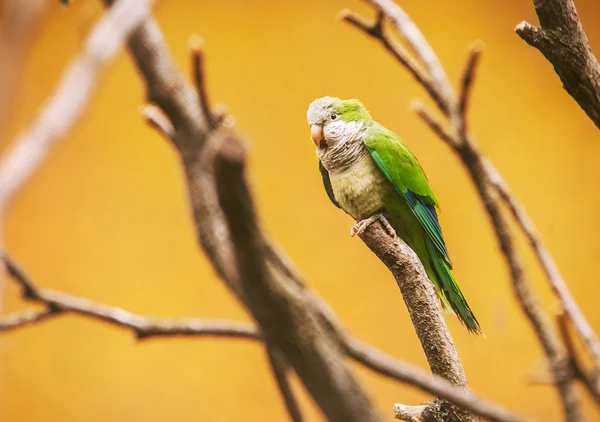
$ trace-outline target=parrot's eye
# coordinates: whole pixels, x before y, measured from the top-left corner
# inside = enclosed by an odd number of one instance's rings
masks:
[[[338,114],[334,113],[333,112],[330,116],[331,120],[336,120],[338,118]]]

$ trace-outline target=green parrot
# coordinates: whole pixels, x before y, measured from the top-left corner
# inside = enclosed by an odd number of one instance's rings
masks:
[[[311,102],[307,112],[307,119],[311,129],[311,138],[315,145],[324,186],[330,200],[358,222],[351,229],[351,236],[362,233],[372,222],[379,220],[389,222],[388,230],[400,236],[417,254],[434,286],[444,308],[452,310],[471,333],[481,334],[479,324],[451,273],[452,265],[437,216],[438,201],[420,164],[400,137],[373,120],[361,102],[355,99],[343,100],[332,97],[323,97]]]

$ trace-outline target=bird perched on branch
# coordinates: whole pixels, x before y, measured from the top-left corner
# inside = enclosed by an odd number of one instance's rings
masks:
[[[311,138],[315,145],[325,189],[331,201],[357,221],[351,230],[351,236],[361,233],[372,223],[380,219],[389,232],[400,236],[414,251],[421,261],[444,307],[454,312],[470,332],[481,334],[479,324],[451,273],[452,265],[436,212],[439,204],[422,168],[415,157],[400,137],[373,120],[361,102],[355,99],[343,100],[332,97],[324,97],[315,100],[309,106],[307,116],[311,131]]]

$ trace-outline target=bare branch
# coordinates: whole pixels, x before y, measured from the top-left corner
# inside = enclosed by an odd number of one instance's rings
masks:
[[[0,331],[5,331],[43,321],[63,313],[72,313],[100,320],[113,325],[129,329],[134,333],[137,339],[142,339],[159,336],[204,336],[235,337],[261,341],[260,333],[250,324],[240,322],[221,320],[187,319],[160,319],[141,316],[117,307],[109,306],[60,292],[48,289],[39,288],[32,278],[26,275],[12,260],[5,258],[4,260],[8,273],[21,285],[23,297],[28,300],[41,303],[47,308],[43,311],[27,311],[0,317]]]
[[[167,139],[173,139],[175,135],[175,129],[169,120],[162,112],[159,108],[153,105],[149,104],[141,107],[141,113],[144,118],[149,125],[156,130]]]
[[[433,112],[426,108],[424,104],[419,101],[412,101],[412,108],[414,109],[418,116],[422,118],[423,120],[440,139],[447,143],[450,147],[454,148],[458,148],[459,140],[445,128],[443,124],[433,113]]]
[[[192,71],[196,89],[198,96],[200,107],[206,120],[206,124],[210,129],[214,129],[216,126],[212,116],[212,111],[208,97],[208,92],[206,88],[204,72],[205,61],[204,40],[197,35],[192,35],[189,40],[189,44],[192,57]]]
[[[374,6],[384,14],[391,21],[398,32],[406,41],[415,54],[417,58],[425,64],[427,71],[442,99],[451,98],[452,93],[452,89],[445,71],[435,53],[417,26],[401,7],[391,0],[365,0]]]
[[[230,136],[223,139],[219,153],[216,157],[215,170],[219,202],[226,218],[234,247],[235,260],[238,266],[237,271],[240,276],[240,284],[254,317],[262,328],[269,343],[281,350],[329,419],[336,420],[376,421],[381,419],[366,393],[346,366],[341,347],[322,324],[310,300],[296,283],[292,283],[269,269],[266,246],[260,228],[249,187],[244,176],[245,162],[245,150],[235,138]],[[323,382],[331,384],[324,390]]]
[[[393,239],[388,235],[380,222],[370,225],[360,237],[365,243],[382,261],[392,273],[401,291],[412,321],[429,363],[430,368],[434,374],[446,379],[454,385],[467,389],[468,384],[457,352],[440,308],[439,300],[431,282],[427,278],[425,271],[420,261],[412,249],[399,238]],[[463,421],[472,420],[469,416],[464,416]]]
[[[449,114],[449,106],[438,90],[429,74],[424,71],[416,60],[408,53],[404,47],[386,33],[383,29],[382,21],[384,16],[382,10],[378,11],[378,15],[377,19],[374,23],[370,24],[363,18],[359,15],[351,11],[345,10],[340,13],[340,18],[363,31],[368,35],[378,40],[386,50],[396,58],[428,92],[429,94],[444,113]]]
[[[561,336],[566,347],[567,351],[574,374],[574,376],[582,381],[585,387],[596,402],[600,404],[600,380],[598,376],[597,369],[594,367],[589,375],[578,358],[578,354],[571,336],[569,332],[568,324],[569,316],[565,311],[557,315],[557,323]]]
[[[596,334],[591,326],[581,311],[577,303],[571,294],[556,264],[551,255],[539,237],[537,232],[524,207],[518,202],[501,176],[498,174],[493,180],[502,198],[509,207],[514,218],[527,238],[533,250],[538,261],[550,283],[553,290],[560,300],[562,306],[572,322],[575,328],[586,344],[587,348],[593,359],[596,372],[600,370],[600,343]]]
[[[573,0],[533,0],[540,23],[539,29],[524,21],[518,24],[515,30],[518,35],[530,45],[540,51],[553,66],[561,81],[565,90],[573,97],[596,126],[600,129],[600,65],[591,48],[580,20]]]
[[[298,403],[295,397],[288,379],[287,368],[287,363],[283,355],[276,349],[267,347],[267,353],[270,366],[283,398],[290,418],[294,422],[302,422],[304,419]]]
[[[524,421],[524,419],[510,413],[501,407],[484,400],[462,389],[439,377],[432,376],[421,369],[400,361],[378,350],[355,339],[348,339],[345,344],[348,354],[357,361],[369,368],[381,374],[405,383],[416,386],[431,394],[448,401],[492,421],[505,422],[511,422]]]
[[[463,75],[461,79],[461,85],[459,93],[457,116],[459,120],[457,123],[459,133],[461,137],[465,136],[467,131],[466,124],[466,114],[467,110],[476,69],[481,57],[482,49],[482,43],[477,43],[471,47]]]
[[[0,331],[6,331],[30,325],[43,321],[57,313],[54,309],[45,309],[41,311],[29,310],[17,312],[11,314],[0,316]]]
[[[581,419],[579,401],[569,374],[569,366],[560,340],[553,329],[549,319],[539,304],[537,297],[527,278],[519,255],[516,251],[512,232],[509,226],[508,221],[501,208],[502,199],[495,183],[499,178],[499,173],[479,150],[476,141],[466,133],[466,125],[463,121],[470,80],[467,76],[468,84],[463,82],[463,106],[452,90],[439,90],[437,85],[426,87],[427,91],[442,92],[444,97],[442,103],[456,105],[448,113],[444,107],[440,106],[441,111],[448,116],[456,136],[446,131],[433,115],[421,107],[417,107],[417,112],[444,141],[449,144],[460,157],[467,168],[490,217],[512,279],[515,295],[525,314],[528,318],[549,359],[562,400],[567,420],[576,421]],[[395,28],[407,38],[426,45],[412,49],[419,54],[426,54],[424,61],[441,68],[438,60],[431,60],[428,54],[434,54],[417,27],[406,23],[408,17],[397,5],[391,6],[389,0],[367,0],[375,5],[393,22],[402,21]],[[436,69],[429,74],[445,75],[444,69]],[[476,60],[472,58],[466,68],[475,69]],[[440,104],[439,99],[433,97],[436,104]],[[431,78],[438,83],[439,79]]]

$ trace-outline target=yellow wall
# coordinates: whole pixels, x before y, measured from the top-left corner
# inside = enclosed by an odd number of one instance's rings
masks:
[[[160,4],[156,13],[178,66],[189,74],[187,39],[192,32],[200,34],[207,44],[209,85],[212,98],[229,106],[241,130],[252,138],[250,173],[267,231],[283,245],[317,291],[329,302],[354,334],[396,356],[426,368],[426,363],[394,280],[360,241],[347,236],[352,220],[330,204],[322,187],[305,120],[305,108],[314,97],[329,95],[361,98],[377,120],[403,136],[421,161],[443,206],[442,223],[456,269],[455,273],[488,338],[473,337],[452,317],[447,318],[473,389],[521,414],[543,421],[562,420],[557,396],[552,388],[527,385],[526,378],[543,355],[512,295],[509,279],[484,211],[461,164],[408,107],[412,98],[425,98],[423,90],[375,43],[335,18],[344,6],[372,14],[361,1],[174,0]],[[196,245],[179,162],[171,146],[146,126],[137,113],[145,92],[127,56],[122,53],[103,78],[89,110],[14,203],[6,222],[6,247],[41,284],[148,315],[248,318],[214,274]],[[473,96],[470,122],[475,135],[527,208],[591,324],[600,331],[599,288],[595,267],[600,249],[598,232],[600,133],[563,89],[549,62],[515,35],[512,28],[522,19],[537,22],[531,1],[503,0],[401,1],[426,35],[454,81],[458,80],[470,42],[481,38],[487,46]],[[79,317],[64,316],[40,325],[0,336],[0,421],[275,421],[287,419],[260,346],[237,340],[184,339],[135,342],[127,332]],[[80,0],[69,10],[54,5],[27,63],[14,118],[3,139],[3,146],[30,122],[101,11],[95,0]],[[358,368],[358,374],[390,421],[393,402],[418,403],[428,396]],[[577,2],[592,45],[600,49],[599,4],[583,0]],[[547,309],[553,309],[552,297],[539,270],[531,272]],[[6,293],[5,310],[22,309],[17,290],[11,282]],[[308,398],[302,396],[308,420],[321,420]],[[600,412],[586,400],[586,413],[590,420],[600,420]],[[528,266],[535,266],[530,252],[525,253]]]

